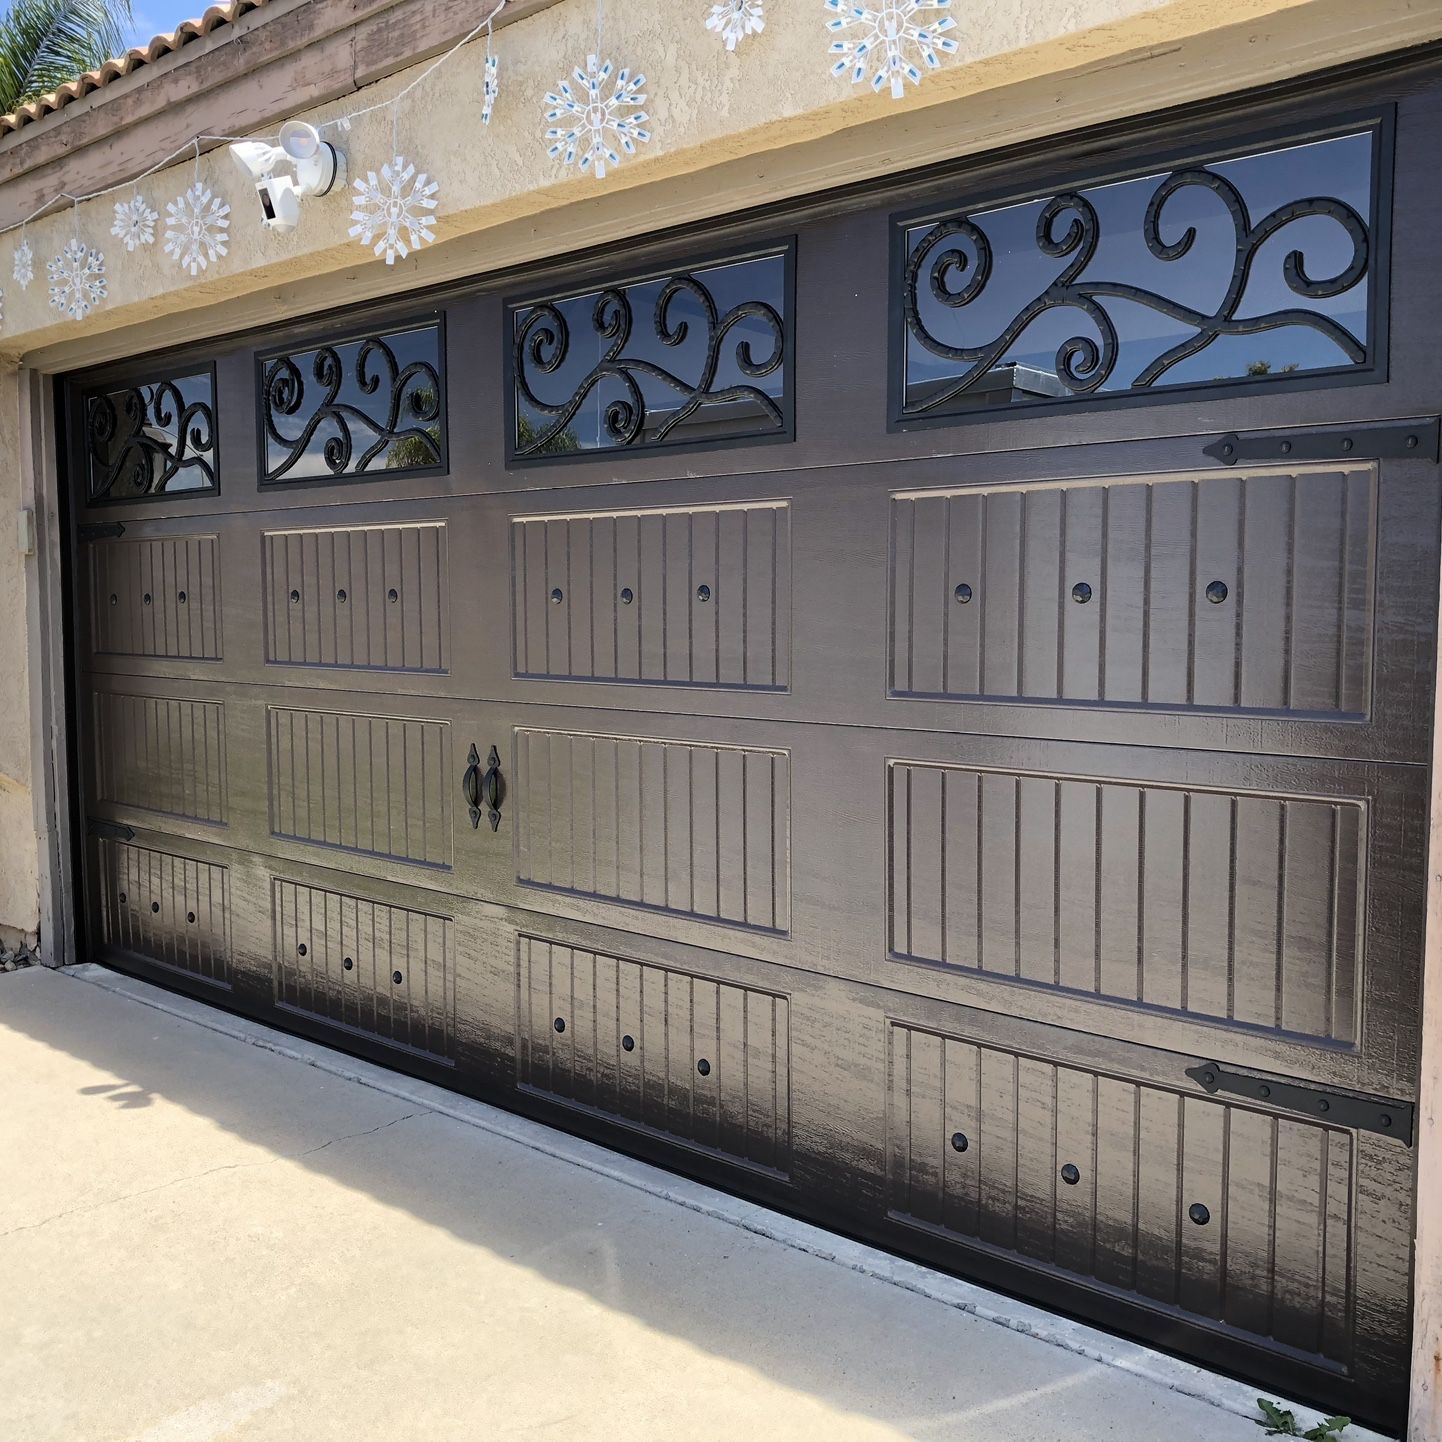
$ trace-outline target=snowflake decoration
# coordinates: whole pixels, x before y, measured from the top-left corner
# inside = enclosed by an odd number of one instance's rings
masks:
[[[923,72],[911,57],[913,51],[930,70],[939,66],[938,52],[953,54],[959,49],[957,42],[943,33],[955,27],[955,20],[948,15],[926,24],[922,18],[925,13],[949,9],[953,0],[870,0],[869,4],[849,0],[824,0],[825,7],[838,17],[827,22],[827,29],[836,34],[860,26],[863,33],[857,40],[836,39],[829,50],[839,57],[831,72],[841,78],[849,73],[853,84],[865,80],[870,67],[875,66],[870,85],[878,93],[889,83],[893,99],[903,98],[906,80],[919,85]]]
[[[728,51],[734,51],[741,40],[749,35],[758,34],[764,30],[764,0],[722,0],[713,5],[712,12],[706,23],[706,28],[718,33],[724,41]]]
[[[22,238],[14,253],[12,272],[14,280],[23,290],[28,289],[34,274],[33,252],[27,238]]]
[[[164,251],[193,276],[227,253],[230,206],[197,179],[188,189],[167,204]]]
[[[434,241],[436,199],[439,183],[416,169],[404,156],[397,155],[382,167],[379,179],[374,171],[354,182],[351,236],[367,246],[373,246],[375,256],[384,255],[387,265]]]
[[[154,241],[158,213],[151,209],[140,193],[136,193],[130,200],[114,202],[114,219],[110,234],[123,241],[127,252],[132,252],[142,245],[151,245]]]
[[[108,293],[103,253],[87,246],[77,238],[72,238],[55,258],[48,262],[49,286],[49,300],[52,307],[76,320],[83,319]]]
[[[620,164],[621,158],[613,143],[630,155],[636,154],[636,141],[648,142],[652,136],[645,127],[649,118],[641,108],[646,100],[644,75],[631,76],[628,68],[621,68],[613,88],[607,90],[615,66],[609,60],[602,66],[595,55],[589,55],[585,72],[577,67],[573,77],[579,90],[573,90],[570,80],[561,80],[558,93],[548,92],[545,99],[549,107],[544,118],[551,123],[544,136],[553,142],[547,153],[552,158],[563,157],[566,165],[578,162],[581,172],[593,169],[597,179],[604,179],[607,164]]]
[[[493,54],[489,54],[485,62],[483,76],[483,103],[481,113],[481,121],[485,125],[489,126],[495,104],[499,94],[499,58]]]

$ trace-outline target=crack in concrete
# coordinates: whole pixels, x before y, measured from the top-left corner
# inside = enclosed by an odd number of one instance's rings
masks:
[[[20,1233],[37,1230],[71,1218],[84,1215],[223,1173],[268,1167],[278,1163],[300,1161],[332,1146],[372,1135],[414,1118],[434,1114],[430,1109],[419,1108],[370,1128],[334,1137],[296,1153],[279,1154],[265,1159],[223,1164],[171,1179],[155,1186],[98,1201],[85,1206],[74,1208],[0,1232],[0,1241]]]

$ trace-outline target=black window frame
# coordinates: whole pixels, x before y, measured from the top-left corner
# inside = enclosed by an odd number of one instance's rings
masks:
[[[260,491],[290,488],[315,489],[320,487],[361,485],[400,478],[444,476],[449,474],[449,407],[446,310],[440,308],[386,320],[383,324],[355,325],[307,334],[283,345],[257,349],[253,355],[257,472],[257,484]],[[438,463],[424,467],[376,468],[297,478],[288,471],[271,477],[267,460],[266,369],[274,361],[375,339],[384,342],[388,336],[434,328],[437,336],[437,364],[439,411]]]
[[[148,366],[128,374],[122,372],[112,379],[66,389],[74,398],[72,404],[73,444],[80,463],[78,467],[81,493],[74,498],[81,510],[118,505],[140,505],[219,496],[222,488],[219,390],[216,363],[209,359],[193,364],[173,364],[165,367]],[[139,390],[204,375],[209,383],[210,446],[204,464],[211,477],[211,484],[203,488],[151,491],[136,495],[92,494],[91,485],[93,458],[89,441],[90,406],[96,398]]]
[[[621,456],[667,453],[700,453],[726,449],[793,443],[796,438],[796,320],[797,236],[793,234],[771,241],[759,240],[720,250],[713,245],[701,251],[679,252],[640,270],[617,272],[561,288],[542,289],[502,298],[504,423],[505,464],[507,469],[603,461]],[[554,304],[669,279],[681,273],[693,273],[771,258],[783,260],[783,325],[782,392],[777,403],[784,421],[780,428],[743,435],[615,445],[526,455],[517,454],[518,397],[517,354],[519,346],[518,317],[540,304]]]
[[[1065,413],[1191,402],[1214,396],[1230,399],[1266,394],[1385,383],[1390,379],[1390,311],[1396,104],[1331,115],[1313,125],[1278,127],[1230,136],[1222,144],[1155,147],[1108,167],[1069,166],[1044,184],[1035,176],[1017,186],[943,195],[922,206],[893,211],[888,215],[888,427],[889,433]],[[1367,132],[1372,136],[1372,189],[1369,231],[1367,360],[1362,363],[1260,377],[1246,376],[972,406],[955,405],[925,412],[908,412],[905,407],[907,340],[905,281],[908,230],[922,223],[1045,200],[1068,190],[1081,191],[1195,166],[1205,166]]]

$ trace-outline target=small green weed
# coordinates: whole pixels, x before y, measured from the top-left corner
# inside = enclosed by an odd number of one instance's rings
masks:
[[[1264,1428],[1267,1436],[1278,1436],[1300,1438],[1307,1442],[1334,1442],[1350,1424],[1350,1418],[1343,1416],[1333,1416],[1306,1430],[1302,1431],[1294,1413],[1265,1398],[1258,1398],[1258,1405],[1263,1415],[1255,1424]]]

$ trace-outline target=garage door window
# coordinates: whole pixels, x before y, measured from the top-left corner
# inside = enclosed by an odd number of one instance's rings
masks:
[[[208,370],[198,374],[168,377],[89,395],[85,401],[87,491],[91,503],[120,502],[177,493],[212,493],[218,491],[213,377]]]
[[[541,298],[511,306],[513,402],[511,459],[523,461],[581,455],[589,451],[788,438],[792,430],[790,377],[792,252],[786,249],[614,284],[582,293]]]
[[[899,227],[894,284],[900,288],[901,368],[898,419],[1152,391],[1161,388],[1366,374],[1378,365],[1378,191],[1380,128],[1371,129],[1147,173],[1112,183],[1056,190],[1015,203],[904,220]]]
[[[439,321],[260,358],[263,420],[261,472],[265,482],[313,482],[368,475],[435,471],[445,469],[446,444],[441,325]]]

